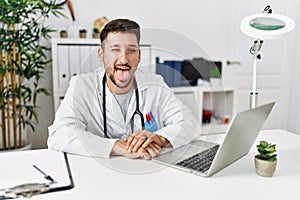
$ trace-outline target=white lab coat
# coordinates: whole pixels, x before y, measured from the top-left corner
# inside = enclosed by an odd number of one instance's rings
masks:
[[[124,119],[121,109],[114,96],[106,86],[106,103],[107,131],[109,139],[105,138],[103,133],[102,80],[104,75],[104,71],[97,71],[92,73],[79,75],[75,76],[71,79],[69,87],[63,100],[59,108],[56,113],[54,123],[49,128],[48,148],[56,150],[82,155],[109,158],[112,149],[117,139],[122,139],[132,134],[131,125],[131,118],[136,108],[135,93],[131,97],[126,118]],[[154,133],[164,137],[169,140],[173,147],[175,148],[188,143],[198,136],[200,129],[196,120],[189,109],[178,99],[175,96],[168,86],[164,83],[162,77],[158,75],[146,75],[138,69],[135,75],[139,91],[139,109],[143,114],[145,119],[145,114],[151,111],[158,125],[158,130]],[[135,127],[141,127],[140,117],[135,117],[134,123]]]

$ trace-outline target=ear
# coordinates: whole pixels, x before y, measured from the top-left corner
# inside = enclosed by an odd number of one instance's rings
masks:
[[[139,63],[141,60],[141,51],[142,50],[138,49],[139,53]]]
[[[100,61],[103,61],[103,50],[104,49],[100,48],[98,50],[98,57]]]

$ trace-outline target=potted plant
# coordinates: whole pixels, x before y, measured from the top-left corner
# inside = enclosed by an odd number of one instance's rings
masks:
[[[100,34],[105,25],[108,23],[108,19],[104,16],[99,18],[98,18],[94,21],[93,28],[93,32],[92,37],[95,38],[99,39],[100,38]]]
[[[79,33],[80,38],[86,38],[86,36],[87,30],[83,29],[81,29],[80,28]]]
[[[41,39],[50,39],[50,34],[53,30],[43,25],[44,20],[48,18],[50,13],[56,16],[63,16],[60,11],[61,7],[54,5],[47,5],[38,0],[8,0],[4,1],[0,1],[0,34],[1,38],[0,45],[0,122],[1,128],[0,142],[1,146],[0,149],[5,150],[16,149],[21,147],[27,142],[24,142],[25,136],[24,131],[28,126],[34,130],[34,124],[38,123],[37,108],[37,97],[41,94],[50,94],[47,89],[40,87],[39,83],[43,75],[45,67],[52,61],[46,58],[46,52],[50,49],[40,43]]]
[[[98,28],[96,27],[94,27],[93,30],[92,37],[98,39],[100,38],[100,33]]]
[[[257,145],[257,149],[259,153],[258,155],[255,155],[255,166],[257,174],[261,176],[268,177],[272,177],[276,168],[277,163],[276,144],[272,144],[265,141],[260,141],[259,145]]]
[[[68,34],[66,30],[61,30],[60,33],[60,37],[63,38],[67,38],[68,36]]]

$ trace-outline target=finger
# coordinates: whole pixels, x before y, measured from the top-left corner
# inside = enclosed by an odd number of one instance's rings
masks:
[[[143,156],[143,159],[148,160],[152,159],[151,158],[151,155],[147,153],[146,152]]]
[[[156,157],[159,153],[159,152],[151,143],[147,148],[146,146],[146,151],[150,154],[151,158],[152,158]]]
[[[146,139],[145,137],[140,137],[142,138],[139,138],[137,142],[134,146],[132,150],[133,152],[137,152],[137,151],[142,145],[144,143]]]
[[[140,133],[140,130],[138,130],[136,131],[127,138],[125,138],[127,142],[126,145],[126,149],[128,149],[132,141],[135,137],[136,136]]]
[[[126,149],[128,149],[131,143],[134,138],[133,136],[128,136],[130,137],[126,138],[127,142],[126,143]]]
[[[155,151],[157,155],[159,154],[161,149],[156,148],[154,144],[155,143],[151,143],[149,146]]]
[[[144,148],[148,146],[148,145],[152,143],[156,143],[157,145],[161,146],[161,141],[158,135],[153,134],[153,135],[150,136],[144,143],[142,147]]]
[[[138,142],[140,138],[136,137],[134,137],[128,148],[128,151],[131,152],[132,152],[133,149]]]
[[[143,148],[139,148],[138,153],[141,153],[143,157],[142,158],[146,160],[150,160],[151,159],[151,155]]]
[[[161,147],[155,143],[151,143],[159,152],[161,149]]]
[[[142,148],[145,148],[152,143],[152,139],[150,138],[148,138],[144,143],[142,146]]]

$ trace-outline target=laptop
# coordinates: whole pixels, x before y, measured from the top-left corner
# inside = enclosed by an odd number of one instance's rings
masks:
[[[275,103],[273,102],[243,112],[237,113],[231,121],[222,144],[219,144],[201,140],[196,140],[191,143],[170,151],[163,153],[155,158],[153,158],[153,161],[198,175],[208,177],[214,174],[220,170],[231,164],[249,152],[257,137],[263,124],[269,115]]]

